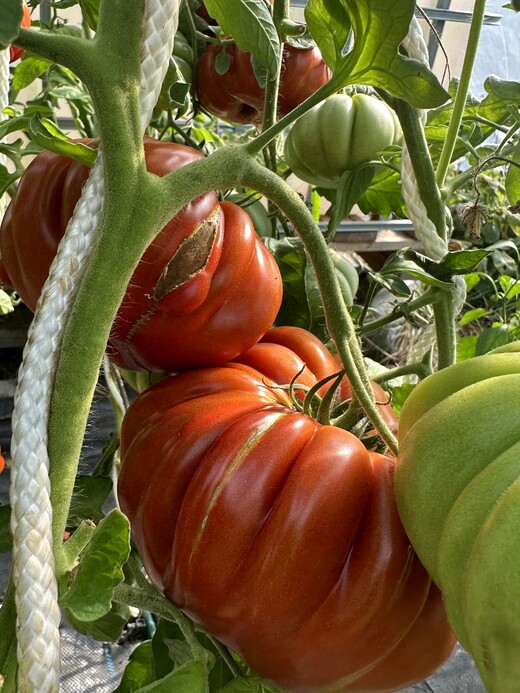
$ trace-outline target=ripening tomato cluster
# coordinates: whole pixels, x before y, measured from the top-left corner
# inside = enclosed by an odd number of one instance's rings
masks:
[[[282,302],[282,280],[275,260],[254,230],[250,217],[238,206],[209,193],[190,202],[159,233],[135,269],[110,333],[107,354],[123,370],[171,374],[142,392],[126,412],[121,433],[120,505],[131,522],[132,536],[151,580],[198,624],[239,654],[260,675],[290,691],[394,691],[424,679],[447,658],[454,644],[439,591],[414,552],[400,520],[394,494],[395,460],[369,450],[352,432],[318,421],[304,394],[310,390],[322,399],[332,385],[319,383],[341,370],[341,364],[314,335],[298,327],[271,327]],[[15,289],[30,308],[34,309],[89,170],[85,165],[51,152],[43,152],[28,166],[0,227],[0,282]],[[197,67],[199,98],[205,109],[233,122],[257,122],[264,100],[249,56],[227,45],[230,67],[223,75],[215,70],[216,52],[222,49],[209,44]],[[280,110],[288,113],[330,77],[316,49],[286,47],[281,83]],[[144,142],[147,170],[162,176],[203,156],[185,145],[149,140]],[[398,422],[380,387],[372,385],[381,415],[395,432]],[[343,378],[331,402],[338,409],[352,397],[348,381]]]

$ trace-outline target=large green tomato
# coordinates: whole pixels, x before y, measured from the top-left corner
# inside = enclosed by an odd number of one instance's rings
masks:
[[[449,620],[458,638],[474,659],[489,693],[517,693],[520,676],[520,528],[520,438],[519,415],[520,389],[520,341],[480,357],[463,362],[434,374],[418,385],[403,407],[399,429],[400,454],[396,474],[396,493],[402,520],[414,547],[425,566],[443,592]]]
[[[336,187],[343,173],[376,158],[379,151],[400,140],[401,130],[396,116],[384,102],[375,97],[359,93],[352,96],[337,94],[330,97],[310,110],[296,121],[287,135],[284,152],[287,163],[295,175],[305,181],[318,187],[331,188]]]

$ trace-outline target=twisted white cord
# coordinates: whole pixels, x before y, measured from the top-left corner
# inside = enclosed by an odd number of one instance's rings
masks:
[[[9,73],[10,53],[9,49],[0,50],[0,122],[6,119],[7,115],[2,112],[8,106],[9,100]],[[0,197],[0,223],[7,207],[7,196],[4,195]],[[5,155],[0,153],[0,165],[7,165],[7,158]]]
[[[427,255],[438,262],[448,253],[448,245],[438,234],[434,223],[429,219],[426,208],[420,196],[418,184],[408,149],[405,142],[402,151],[401,174],[403,199],[405,201],[409,217],[413,224],[415,234],[422,244]],[[427,48],[418,19],[414,16],[410,25],[408,34],[403,42],[403,46],[410,58],[417,60],[429,66]],[[408,355],[409,361],[414,361],[422,357],[434,342],[434,330],[432,324],[422,332],[419,339],[415,341]],[[463,306],[466,294],[466,286],[463,277],[455,276],[453,293],[455,316],[459,313]],[[426,123],[426,111],[421,111],[421,120]]]
[[[52,547],[52,509],[50,501],[49,464],[47,449],[47,434],[50,404],[58,351],[60,347],[62,329],[67,319],[84,267],[97,233],[103,207],[104,191],[102,156],[100,152],[57,253],[41,295],[29,333],[15,399],[12,448],[13,466],[11,491],[13,547],[13,571],[16,589],[19,677],[19,693],[53,693],[59,690],[59,631],[60,613]],[[180,0],[146,0],[141,53],[141,98],[143,135],[158,97],[172,51],[174,34],[177,28]]]

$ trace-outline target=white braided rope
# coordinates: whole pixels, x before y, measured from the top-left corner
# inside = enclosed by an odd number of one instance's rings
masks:
[[[15,398],[12,447],[13,469],[11,490],[13,549],[13,570],[16,589],[19,677],[18,690],[22,693],[53,693],[59,689],[59,634],[60,610],[58,605],[52,546],[52,508],[50,503],[49,464],[47,449],[47,429],[56,362],[62,332],[101,219],[104,197],[103,167],[101,153],[97,159],[60,246],[41,296],[31,325]],[[172,51],[174,34],[177,28],[180,0],[146,0],[141,55],[141,98],[143,135],[158,97]]]
[[[9,100],[9,71],[10,53],[9,49],[0,50],[0,122],[6,119],[7,115],[2,112],[8,106]],[[0,197],[0,223],[7,207],[7,196],[4,195]],[[3,154],[0,153],[0,165],[7,165],[7,157]]]
[[[417,181],[408,149],[404,142],[402,151],[401,174],[403,199],[405,201],[409,217],[413,224],[415,234],[422,244],[426,255],[437,261],[442,259],[448,252],[448,245],[438,234],[434,223],[429,219],[426,208],[421,198]],[[427,48],[419,22],[414,15],[410,26],[408,34],[403,42],[403,46],[410,58],[429,64]],[[434,333],[433,324],[423,330],[420,336],[413,345],[408,355],[409,361],[414,361],[423,356],[434,342]],[[455,276],[454,281],[455,286],[453,295],[455,315],[459,313],[463,306],[466,294],[466,287],[463,277]],[[426,111],[421,111],[422,123],[426,122]]]

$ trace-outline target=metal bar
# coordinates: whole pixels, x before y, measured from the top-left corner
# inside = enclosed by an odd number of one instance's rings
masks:
[[[425,13],[431,20],[471,23],[472,12],[457,11],[446,9],[426,8],[422,8]],[[484,20],[484,24],[496,25],[500,25],[503,15],[495,13],[486,13]],[[304,8],[307,4],[308,0],[291,0],[291,6],[299,8]],[[421,15],[417,10],[417,14],[420,18]]]

